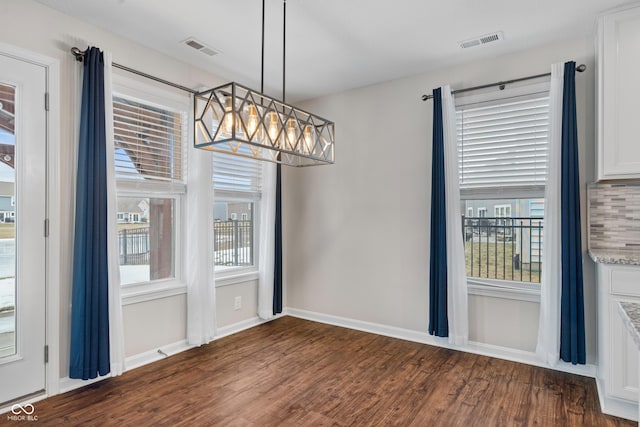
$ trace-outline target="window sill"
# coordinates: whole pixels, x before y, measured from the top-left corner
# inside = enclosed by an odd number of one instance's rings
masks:
[[[540,285],[531,283],[510,282],[506,281],[485,279],[467,279],[467,286],[468,294],[498,298],[534,302],[540,302]]]
[[[158,299],[184,294],[187,292],[187,287],[184,283],[173,281],[166,281],[168,282],[150,283],[144,283],[127,285],[123,285],[121,289],[121,301],[123,306],[126,305],[135,304]]]
[[[239,271],[221,272],[216,272],[215,277],[215,288],[221,287],[228,286],[240,283],[257,280],[259,278],[259,274],[258,270],[254,269],[246,270],[244,269]]]

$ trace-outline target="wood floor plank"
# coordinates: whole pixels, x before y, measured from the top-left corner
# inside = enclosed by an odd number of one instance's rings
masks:
[[[86,387],[35,403],[39,426],[226,426],[240,427],[297,426],[568,426],[633,426],[632,422],[604,415],[600,411],[595,384],[593,379],[496,359],[366,333],[285,316],[279,319],[171,357]]]

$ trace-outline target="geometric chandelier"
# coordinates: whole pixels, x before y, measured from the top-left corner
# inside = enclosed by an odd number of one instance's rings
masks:
[[[334,163],[334,123],[234,82],[195,94],[195,147],[209,150],[265,160],[291,166],[309,166]]]
[[[195,94],[194,111],[195,122],[194,147],[203,149],[269,161],[290,166],[310,166],[334,163],[334,123],[285,103],[286,0],[283,0],[283,90],[282,101],[234,82]],[[265,0],[262,4],[262,60],[261,87],[264,88],[264,54]]]

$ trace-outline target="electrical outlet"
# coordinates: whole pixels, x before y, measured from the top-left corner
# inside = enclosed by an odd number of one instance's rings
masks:
[[[234,310],[240,310],[242,307],[242,303],[241,296],[236,296],[234,300]]]

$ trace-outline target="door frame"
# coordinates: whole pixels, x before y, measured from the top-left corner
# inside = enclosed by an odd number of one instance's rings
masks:
[[[48,361],[45,365],[45,394],[31,398],[28,402],[34,402],[59,393],[60,371],[60,285],[61,263],[60,251],[61,247],[61,230],[60,199],[61,193],[60,178],[60,63],[58,59],[25,49],[0,42],[0,53],[18,60],[29,62],[45,68],[46,76],[46,88],[49,100],[49,108],[46,114],[46,135],[47,157],[46,162],[47,170],[46,177],[47,181],[46,198],[46,217],[49,221],[49,235],[45,243],[46,264],[45,269],[45,343],[48,347]],[[69,63],[74,65],[75,58],[69,54]],[[69,126],[71,135],[75,135],[73,129]],[[74,109],[69,105],[70,110]]]

